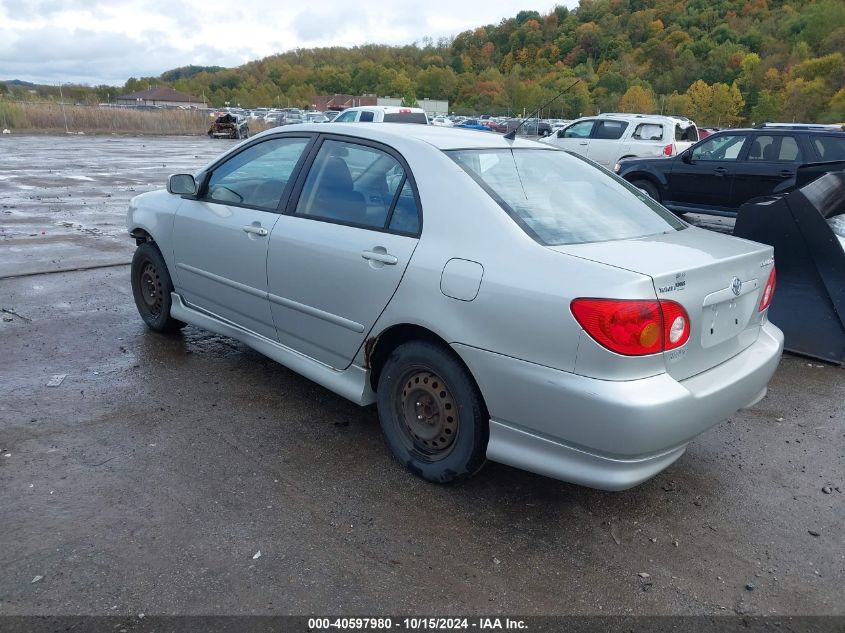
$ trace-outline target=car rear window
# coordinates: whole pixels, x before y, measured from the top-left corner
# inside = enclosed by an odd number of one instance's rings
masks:
[[[470,149],[445,152],[457,163],[533,238],[545,246],[627,239],[685,229],[687,225],[642,192],[623,180],[578,156],[556,150],[528,149],[474,150]]]
[[[698,131],[695,125],[691,124],[684,128],[681,124],[675,124],[675,141],[692,142],[697,142],[699,139]]]
[[[383,121],[386,122],[411,123],[422,124],[428,124],[426,113],[422,112],[399,112],[397,113],[385,113]]]

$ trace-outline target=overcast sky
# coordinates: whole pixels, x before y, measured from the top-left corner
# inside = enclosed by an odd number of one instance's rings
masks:
[[[169,69],[190,64],[232,66],[294,48],[371,43],[407,44],[429,36],[435,39],[486,24],[496,23],[526,8],[546,13],[556,4],[576,5],[577,0],[463,0],[459,2],[414,2],[391,0],[297,0],[11,0],[0,0],[0,79],[18,79],[40,83],[78,82],[82,83],[122,85],[130,76],[156,76]]]

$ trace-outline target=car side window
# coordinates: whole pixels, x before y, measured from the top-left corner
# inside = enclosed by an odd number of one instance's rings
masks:
[[[695,142],[699,140],[697,129],[694,125],[691,124],[686,127],[676,123],[675,126],[675,140],[685,142],[690,141]]]
[[[749,149],[748,158],[749,161],[779,162],[799,162],[801,153],[796,138],[791,136],[757,135],[752,141]]]
[[[360,117],[359,122],[373,122],[374,118],[374,113],[370,111],[362,111]]]
[[[565,138],[588,138],[592,130],[594,124],[593,120],[576,123],[566,128],[559,133],[560,137]]]
[[[637,140],[648,140],[646,141],[662,140],[664,132],[662,124],[657,123],[640,123],[634,131],[633,138]]]
[[[698,161],[713,161],[736,160],[739,154],[744,142],[747,137],[742,134],[722,134],[724,135],[712,136],[695,146],[692,151],[692,159]]]
[[[369,228],[386,229],[389,221],[390,213],[396,204],[397,192],[406,180],[404,169],[396,159],[385,151],[368,146],[330,139],[323,143],[315,158],[305,182],[295,210],[297,215]]]
[[[616,140],[622,137],[628,126],[628,122],[605,120],[597,122],[592,132],[592,138],[596,139],[611,140]]]
[[[209,201],[253,207],[268,210],[276,210],[295,167],[309,142],[310,138],[275,138],[255,144],[240,152],[219,166],[211,173],[204,198]]]
[[[356,112],[352,111],[346,111],[337,116],[334,120],[334,122],[354,122],[355,118]]]
[[[817,136],[813,138],[813,143],[821,161],[832,161],[845,160],[845,134],[834,136]]]
[[[801,152],[795,137],[791,136],[783,136],[781,142],[777,160],[784,162],[801,162]]]
[[[420,228],[419,224],[420,220],[419,211],[410,181],[405,179],[404,184],[398,195],[389,224],[389,229],[392,231],[414,234],[418,233]]]

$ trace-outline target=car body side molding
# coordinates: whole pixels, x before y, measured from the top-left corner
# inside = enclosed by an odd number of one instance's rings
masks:
[[[231,287],[235,288],[253,296],[267,298],[267,292],[253,287],[207,271],[182,263],[177,263],[176,267],[193,273]]]
[[[274,303],[303,313],[320,319],[347,329],[357,333],[363,333],[365,329],[363,325],[354,321],[314,307],[298,302],[270,293],[269,300]]]

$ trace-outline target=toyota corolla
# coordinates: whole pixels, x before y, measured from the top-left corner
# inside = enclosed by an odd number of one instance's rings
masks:
[[[167,188],[133,198],[127,224],[138,245],[130,274],[140,317],[156,332],[176,331],[186,323],[234,338],[359,405],[376,404],[386,443],[410,471],[432,482],[450,482],[473,475],[488,459],[578,484],[610,490],[625,489],[646,480],[677,460],[694,437],[763,397],[782,353],[783,336],[766,318],[776,281],[772,248],[690,226],[627,183],[573,154],[529,141],[454,129],[390,124],[299,125],[273,129],[240,144],[197,173],[171,175]]]

